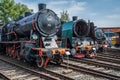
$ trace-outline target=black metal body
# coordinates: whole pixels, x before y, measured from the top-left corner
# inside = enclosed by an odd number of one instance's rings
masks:
[[[44,36],[52,36],[56,34],[56,31],[57,33],[60,27],[60,22],[58,17],[57,16],[52,10],[48,9],[43,9],[38,12],[27,16],[13,23],[10,23],[4,26],[3,25],[3,30],[2,30],[4,34],[12,32],[14,32],[18,35],[17,36],[25,37],[25,36],[29,37],[30,35],[30,31],[33,30],[39,34],[39,35]]]
[[[0,36],[1,34],[0,47],[2,47],[3,45],[4,49],[3,50],[9,53],[10,53],[10,49],[12,52],[12,47],[13,49],[16,53],[20,53],[20,55],[21,55],[24,60],[25,58],[25,60],[30,62],[34,60],[35,61],[38,57],[39,56],[38,51],[34,51],[33,48],[44,48],[43,46],[43,42],[41,41],[42,37],[41,39],[42,35],[44,37],[50,37],[55,35],[58,31],[61,26],[60,20],[59,19],[55,12],[51,11],[53,10],[47,9],[46,10],[46,5],[44,4],[40,4],[38,5],[39,7],[39,11],[33,14],[32,14],[29,12],[25,13],[25,16],[23,17],[18,17],[20,18],[15,21],[16,22],[11,22],[7,24],[6,24],[0,29],[1,31]],[[37,35],[37,38],[31,39],[31,36],[34,37],[32,36],[36,37]],[[27,41],[35,42],[34,43],[34,44]],[[45,56],[49,57],[48,55]]]
[[[56,34],[56,33],[58,30],[60,26],[60,22],[56,14],[52,11],[48,9],[43,9],[45,10],[42,10],[32,15],[26,17],[16,22],[16,24],[19,26],[16,26],[14,30],[18,35],[23,35],[21,36],[26,35],[27,37],[30,33],[30,30],[35,28],[37,31],[39,33],[43,36],[51,36],[55,34]]]
[[[95,28],[95,36],[96,40],[106,40],[105,34],[104,34],[103,30],[99,28]]]

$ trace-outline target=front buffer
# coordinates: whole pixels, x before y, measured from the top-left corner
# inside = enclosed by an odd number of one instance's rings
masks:
[[[76,58],[85,58],[83,57],[91,58],[95,56],[96,50],[96,49],[91,46],[81,47],[77,46],[76,49],[76,54],[73,56]]]
[[[41,67],[46,68],[46,67],[48,63],[48,62],[52,61],[56,63],[57,64],[61,64],[63,61],[63,55],[64,55],[69,52],[70,53],[67,49],[63,48],[53,48],[49,49],[43,48],[32,48],[33,50],[38,52],[37,56],[36,57],[36,63],[38,67]]]

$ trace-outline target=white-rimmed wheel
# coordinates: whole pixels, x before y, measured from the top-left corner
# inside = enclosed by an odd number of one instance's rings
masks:
[[[39,56],[38,58],[37,56],[36,63],[39,68],[43,67],[44,63],[44,58],[41,56]]]

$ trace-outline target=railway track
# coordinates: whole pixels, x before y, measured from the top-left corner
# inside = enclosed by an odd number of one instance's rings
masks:
[[[120,59],[120,55],[116,55],[106,54],[99,54],[96,56],[102,56],[111,58],[116,59]]]
[[[34,75],[31,73],[29,73],[23,70],[21,70],[18,68],[14,66],[12,66],[6,63],[7,62],[0,61],[1,65],[0,63],[0,72],[3,76],[4,74],[4,78],[5,76],[7,80],[16,80],[20,78],[24,80],[27,79],[25,80],[29,79],[27,80],[31,79],[35,79],[37,80],[40,78],[38,76]],[[29,78],[28,79],[28,77],[29,77]]]
[[[100,55],[95,57],[97,58],[95,59],[108,62],[119,64],[120,64],[120,59],[111,58],[109,57],[105,57],[101,55],[100,57]]]
[[[56,73],[46,69],[42,69],[43,72],[38,71],[39,69],[34,70],[30,68],[26,67],[28,66],[25,67],[24,65],[20,65],[16,63],[17,62],[9,59],[4,58],[6,57],[1,57],[0,55],[0,61],[4,63],[5,65],[12,66],[11,68],[14,68],[12,70],[13,73],[13,70],[15,70],[18,72],[14,73],[16,76],[14,79],[12,76],[15,76],[13,75],[9,77],[7,72],[6,74],[5,72],[4,74],[5,76],[11,78],[7,80],[11,80],[12,79],[17,80],[18,79],[27,80],[28,77],[28,80],[41,80],[39,79],[45,80],[43,79],[48,80],[75,80],[73,79],[63,75],[59,74]],[[20,76],[22,76],[23,72],[25,75],[29,73],[30,75],[26,78],[25,76],[24,78],[22,77],[17,77],[18,74],[19,75],[20,71],[21,69],[22,74],[20,74]],[[3,72],[6,70],[6,72],[9,71],[7,69],[10,69],[10,67],[6,67],[6,68],[3,66],[0,70],[4,70],[2,69],[5,68],[5,70]],[[31,74],[38,77],[36,78],[38,79],[33,79],[31,78]],[[11,73],[9,74],[10,76],[11,74]],[[17,68],[18,70],[15,69]],[[4,73],[1,73],[1,75],[2,74]]]
[[[61,79],[64,80],[86,80],[87,77],[89,80],[102,80],[100,79],[105,80],[112,79],[117,80],[120,78],[117,76],[112,76],[112,78],[110,74],[109,76],[106,72],[105,74],[103,73],[97,73],[95,70],[91,71],[88,69],[90,68],[86,69],[85,67],[81,68],[83,67],[78,67],[78,65],[74,66],[71,66],[71,64],[68,65],[68,64],[64,62],[60,67],[59,69],[59,66],[56,66],[56,70],[53,69],[55,69],[55,65],[50,68],[52,69],[49,69],[49,65],[47,69],[42,69],[42,70],[38,68],[34,67],[33,69],[33,67],[31,68],[30,69],[28,65],[28,69],[36,70],[33,72],[41,73],[39,72],[44,72],[42,73],[41,74],[45,73],[44,74],[48,76],[48,75],[51,76],[55,77],[54,78],[54,79],[51,80],[58,80],[60,79],[61,80]],[[71,73],[66,74],[62,73],[59,72],[63,70],[64,72],[67,68],[68,70],[68,68],[74,71]],[[8,58],[7,62],[8,61],[12,62],[16,63],[17,62],[13,60],[16,60],[14,59],[10,61]],[[46,80],[50,80],[50,79],[48,79],[48,77],[47,78],[47,79],[45,77],[40,76],[40,78],[46,79]],[[95,76],[99,76],[100,77],[95,77]],[[62,68],[63,66],[64,68],[65,69]],[[83,74],[86,73],[88,74]],[[1,59],[1,55],[0,57]],[[23,64],[22,66],[24,66]],[[80,70],[81,69],[83,70]],[[91,75],[92,74],[94,75]],[[76,76],[73,76],[74,75]]]
[[[103,56],[111,58],[120,59],[120,52],[119,54],[120,50],[120,49],[114,49],[108,48],[107,51],[100,53],[98,53],[98,57],[99,55],[102,56]]]
[[[54,65],[52,64],[53,65],[48,65],[48,66],[46,69],[42,69],[38,68],[35,66],[31,66],[31,65],[26,63],[26,65],[25,63],[24,65],[22,61],[18,62],[20,61],[13,61],[16,59],[12,59],[10,58],[9,60],[9,57],[4,56],[6,60],[12,62],[16,63],[16,62],[21,65],[30,69],[31,71],[31,69],[36,71],[37,72],[43,72],[44,74],[48,74],[50,76],[54,76],[56,78],[57,76],[57,79],[56,80],[88,80],[86,79],[91,80],[109,80],[101,77],[96,77],[92,75],[81,73],[83,72],[73,70],[72,73],[66,73],[68,74],[64,73],[60,72],[62,71],[65,71],[69,69],[65,67],[63,69],[63,66]],[[47,80],[51,80],[51,79],[47,79]],[[53,80],[54,80],[56,79],[52,79]],[[1,55],[0,57],[1,59]],[[51,66],[51,70],[50,68]],[[43,79],[45,79],[44,77]]]
[[[98,76],[99,76],[110,79],[115,80],[119,80],[120,78],[119,74],[120,76],[120,72],[118,71],[110,70],[109,68],[109,70],[105,68],[102,67],[98,67],[98,66],[102,66],[103,64],[98,63],[99,64],[92,62],[90,63],[90,61],[80,60],[81,59],[77,60],[72,60],[72,62],[70,57],[70,62],[69,60],[70,63],[69,64],[70,68],[69,66],[70,70],[72,68],[74,68],[78,71],[80,71],[91,74]],[[108,67],[110,66],[108,66],[104,64],[104,65],[104,67]],[[111,68],[117,69],[114,67],[110,67]],[[67,64],[65,61],[64,64]],[[92,64],[92,66],[90,65],[89,64]],[[120,70],[118,67],[117,68],[118,69]],[[93,63],[94,63],[94,67],[93,64]],[[97,66],[96,68],[96,64]]]
[[[9,78],[5,75],[1,73],[0,74],[0,80],[10,80],[10,78]]]
[[[73,58],[69,58],[69,60],[83,63],[96,66],[101,67],[103,67],[109,69],[120,70],[120,65],[116,65],[109,63],[99,61],[95,59],[81,59]],[[66,59],[66,58],[65,57],[65,59]]]
[[[25,67],[21,66],[17,64],[12,63],[8,61],[4,60],[0,58],[0,64],[1,62],[0,67],[0,73],[6,77],[7,78],[9,78],[6,80],[15,80],[19,79],[26,80],[33,80],[46,79],[46,80],[51,79],[55,80],[58,79],[53,77],[40,73],[39,73],[35,71],[29,69]]]
[[[110,53],[106,52],[108,53],[104,52],[106,53],[98,53],[97,57],[98,56],[102,56],[111,58],[116,59],[120,59],[120,54],[116,54],[112,53],[108,52]]]
[[[78,68],[72,67],[71,66],[71,65],[66,64],[68,63],[65,64],[64,62],[63,64],[55,66],[54,63],[51,67],[50,65],[48,69],[55,72],[55,73],[64,74],[66,76],[68,76],[74,79],[75,80],[107,80],[109,79],[105,78],[98,76],[100,77],[93,75],[87,73],[87,74],[83,71],[85,70],[79,70]],[[54,64],[54,69],[53,67]],[[67,72],[66,73],[66,71],[67,71]],[[83,74],[83,72],[84,72],[84,73]]]

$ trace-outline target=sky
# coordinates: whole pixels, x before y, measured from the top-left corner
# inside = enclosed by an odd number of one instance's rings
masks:
[[[72,16],[78,16],[79,19],[83,19],[87,21],[90,20],[92,22],[94,22],[95,26],[102,27],[120,27],[120,0],[15,0],[16,3],[21,3],[27,5],[28,7],[29,8],[34,10],[34,12],[37,12],[38,10],[38,3],[43,3],[47,4],[47,8],[53,10],[60,18],[60,13],[66,10],[68,11],[70,19],[72,20]]]

